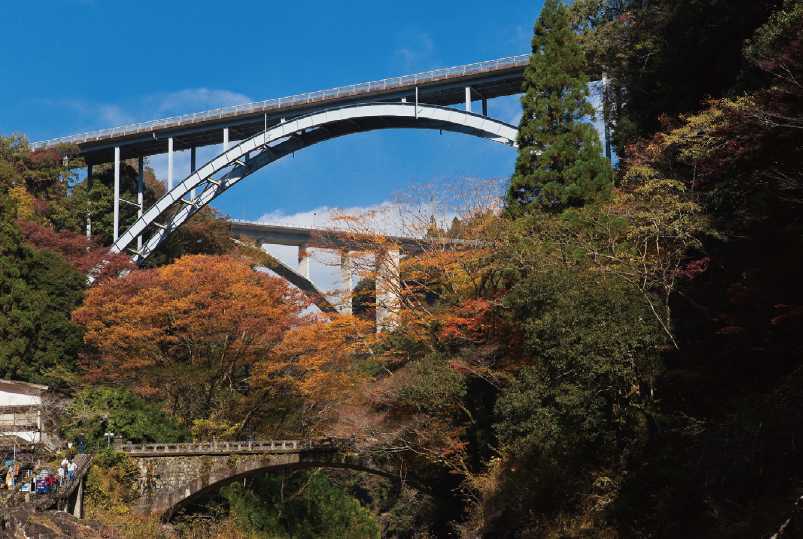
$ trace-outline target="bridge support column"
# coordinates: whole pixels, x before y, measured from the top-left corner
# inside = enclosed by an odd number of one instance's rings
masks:
[[[610,107],[609,103],[608,82],[607,73],[603,71],[602,84],[602,94],[603,116],[605,143],[605,150],[606,156],[610,161],[612,158],[611,143],[610,136],[609,111]]]
[[[223,150],[224,152],[228,150],[229,148],[229,128],[224,126],[223,131]]]
[[[483,116],[487,116],[488,115],[487,108],[487,98],[483,98],[482,101],[482,112]]]
[[[114,204],[113,238],[115,242],[119,236],[119,216],[120,194],[120,147],[116,145],[114,152]]]
[[[307,279],[309,279],[309,257],[308,253],[309,243],[304,243],[299,245],[298,258],[299,267],[298,272]]]
[[[93,181],[93,165],[89,164],[91,165],[87,165],[87,178],[86,182],[87,198],[88,202],[86,220],[86,234],[88,239],[91,235],[91,193]]]
[[[467,112],[471,112],[471,87],[466,85],[465,90],[466,105],[465,109]]]
[[[84,477],[82,476],[79,480],[73,512],[73,516],[79,519],[83,519],[83,497]]]
[[[138,196],[137,201],[139,206],[138,209],[138,218],[141,218],[143,214],[144,200],[144,156],[140,155],[138,159]],[[142,250],[142,235],[140,234],[137,238],[137,246],[138,250]]]
[[[400,251],[395,249],[377,254],[376,303],[376,318],[377,332],[381,332],[383,329],[390,330],[394,329],[398,324],[397,318],[399,306],[400,266]]]
[[[196,147],[192,147],[190,151],[190,175],[196,171]],[[190,196],[193,201],[196,197],[196,190],[192,188]]]
[[[174,144],[173,137],[169,137],[168,140],[168,192],[173,189],[173,163],[174,155],[173,157],[174,149]]]
[[[352,314],[353,273],[351,260],[348,250],[344,250],[341,254],[341,262],[340,266],[341,276],[341,293],[344,301],[340,309],[341,314]]]

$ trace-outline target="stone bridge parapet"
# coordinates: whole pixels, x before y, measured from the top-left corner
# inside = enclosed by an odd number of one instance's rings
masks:
[[[148,456],[167,455],[172,456],[191,455],[234,454],[279,453],[305,451],[347,450],[355,448],[359,442],[354,438],[322,438],[318,439],[290,440],[244,441],[220,441],[189,443],[159,443],[141,444],[123,443],[119,440],[115,442],[115,449],[129,454],[133,456]]]

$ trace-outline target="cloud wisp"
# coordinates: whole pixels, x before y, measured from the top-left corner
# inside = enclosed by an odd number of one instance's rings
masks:
[[[228,90],[212,90],[205,88],[192,88],[170,93],[153,94],[136,99],[132,99],[117,103],[92,102],[74,99],[65,99],[60,101],[59,106],[77,113],[80,117],[88,119],[87,131],[104,129],[199,112],[248,103],[253,101],[249,96]]]
[[[412,73],[415,71],[421,71],[424,64],[428,62],[434,50],[434,45],[432,40],[428,34],[423,32],[411,33],[406,36],[405,41],[407,45],[397,49],[393,52],[401,61],[405,73]]]

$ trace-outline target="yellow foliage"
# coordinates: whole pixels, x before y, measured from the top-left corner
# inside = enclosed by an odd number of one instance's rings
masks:
[[[34,197],[26,191],[24,187],[18,186],[14,186],[9,189],[9,195],[17,211],[17,219],[21,221],[28,221],[33,219],[35,215],[34,204]]]

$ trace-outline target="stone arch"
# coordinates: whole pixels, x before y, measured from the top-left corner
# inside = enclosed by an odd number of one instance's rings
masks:
[[[404,471],[399,465],[374,461],[369,457],[354,454],[309,452],[296,453],[253,455],[234,461],[232,465],[220,466],[211,466],[202,477],[192,477],[166,492],[148,491],[142,496],[131,503],[132,512],[143,514],[160,514],[163,521],[168,521],[174,514],[194,501],[229,484],[243,479],[276,471],[309,468],[339,468],[360,471],[397,480],[402,479]],[[417,483],[405,479],[406,483],[420,491],[443,502],[448,503]],[[216,457],[205,457],[207,462],[233,458],[227,455]]]

